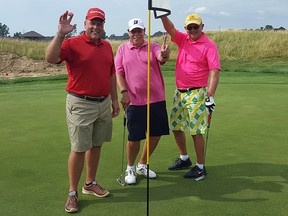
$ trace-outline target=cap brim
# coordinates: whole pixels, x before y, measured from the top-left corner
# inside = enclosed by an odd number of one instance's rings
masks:
[[[138,25],[135,25],[131,26],[128,30],[130,31],[136,28],[144,29],[145,27]]]
[[[196,20],[188,20],[190,21],[186,22],[186,26],[187,26],[191,24],[195,24],[199,25],[202,23]]]

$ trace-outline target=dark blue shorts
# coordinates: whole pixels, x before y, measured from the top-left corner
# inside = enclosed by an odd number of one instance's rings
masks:
[[[139,106],[130,105],[127,110],[127,125],[129,134],[128,135],[128,140],[131,141],[138,141],[142,140],[146,138],[147,124],[147,105]],[[154,136],[169,135],[169,130],[168,117],[166,107],[166,101],[160,101],[162,102],[158,102],[150,104],[150,136]]]

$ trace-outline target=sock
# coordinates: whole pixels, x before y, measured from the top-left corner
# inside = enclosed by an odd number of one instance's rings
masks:
[[[137,166],[137,167],[142,168],[142,167],[146,167],[146,164],[142,164],[138,163]]]
[[[204,164],[202,164],[196,163],[196,166],[202,170],[203,170],[204,166]]]
[[[93,181],[89,183],[85,183],[86,188],[87,187],[91,187],[93,184],[97,184],[96,181],[96,180]]]
[[[134,164],[133,166],[131,166],[127,165],[127,170],[135,170]]]
[[[184,161],[185,161],[190,157],[187,155],[180,155],[180,159]]]
[[[69,196],[73,196],[78,195],[77,191],[70,191],[68,194]]]

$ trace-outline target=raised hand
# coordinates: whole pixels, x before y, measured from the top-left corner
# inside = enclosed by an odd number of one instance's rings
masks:
[[[72,25],[71,24],[72,19],[74,15],[72,12],[66,11],[65,13],[61,15],[59,19],[58,30],[58,34],[63,37],[67,34],[71,32],[75,29],[76,29],[76,24]]]
[[[165,60],[167,60],[169,58],[170,54],[170,50],[168,45],[166,41],[167,41],[167,35],[165,34],[163,38],[163,43],[161,47],[161,57]]]

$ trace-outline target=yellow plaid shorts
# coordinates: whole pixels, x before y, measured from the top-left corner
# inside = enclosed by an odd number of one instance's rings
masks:
[[[173,104],[171,109],[170,120],[169,124],[170,130],[175,131],[179,130],[188,132],[190,135],[205,134],[207,129],[207,114],[205,104],[205,99],[207,90],[206,86],[198,89],[193,90],[182,93],[176,89],[174,95]]]

